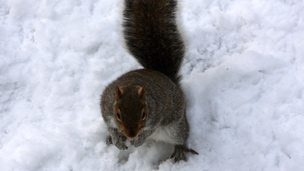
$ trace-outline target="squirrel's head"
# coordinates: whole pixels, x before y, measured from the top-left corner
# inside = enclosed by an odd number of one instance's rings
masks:
[[[145,125],[148,115],[148,110],[146,100],[146,87],[144,86],[128,86],[118,87],[117,85],[116,90],[116,101],[114,109],[114,114],[119,127],[122,132],[129,138],[134,138],[138,135]]]

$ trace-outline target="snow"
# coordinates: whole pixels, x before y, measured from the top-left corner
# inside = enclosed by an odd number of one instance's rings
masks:
[[[183,78],[182,85],[188,100],[187,116],[191,125],[191,134],[188,142],[189,146],[199,152],[199,156],[189,155],[188,161],[175,164],[168,158],[173,150],[172,146],[159,142],[150,142],[138,148],[130,148],[126,151],[120,151],[112,145],[108,147],[105,143],[107,132],[105,124],[101,117],[99,106],[100,95],[107,84],[125,72],[141,67],[125,50],[121,34],[121,14],[122,0],[64,0],[46,0],[40,1],[0,0],[0,150],[0,171],[21,170],[196,170],[226,171],[263,170],[304,171],[304,104],[304,10],[304,0],[236,0],[232,1],[212,0],[187,0],[180,2],[180,19],[187,44],[187,53],[182,69]]]

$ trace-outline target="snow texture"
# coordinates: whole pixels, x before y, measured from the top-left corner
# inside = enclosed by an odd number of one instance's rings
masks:
[[[101,115],[99,105],[100,96],[106,85],[125,72],[142,67],[125,51],[121,33],[121,22],[122,0],[0,0],[0,171],[23,170],[142,170],[243,171],[304,171],[304,47],[304,0],[185,0],[180,2],[180,19],[187,45],[187,51],[181,72],[183,76],[182,85],[188,101],[187,116],[191,125],[191,134],[188,142],[189,146],[199,152],[199,156],[189,155],[188,161],[175,164],[168,158],[173,150],[172,146],[159,142],[150,142],[138,148],[131,148],[126,151],[120,151],[115,147],[105,145],[107,130]]]

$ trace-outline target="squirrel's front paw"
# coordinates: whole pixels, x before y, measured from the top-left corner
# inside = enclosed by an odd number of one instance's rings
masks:
[[[106,144],[109,145],[113,144],[111,136],[109,135],[106,139]]]
[[[110,136],[109,135],[106,139],[106,144],[109,145],[114,144],[118,149],[123,150],[129,149],[128,148],[125,144],[126,138],[122,137],[124,136],[120,136],[117,138],[113,138]]]
[[[127,140],[126,136],[125,136],[122,134],[120,134],[118,138],[118,140],[115,144],[116,147],[121,150],[125,150],[129,148],[125,145],[126,140]]]
[[[136,137],[136,138],[130,141],[131,145],[135,146],[133,147],[138,147],[142,145],[145,141],[139,137]]]
[[[123,150],[127,150],[128,148],[125,144],[124,142],[119,142],[121,143],[116,143],[115,145],[118,149]]]

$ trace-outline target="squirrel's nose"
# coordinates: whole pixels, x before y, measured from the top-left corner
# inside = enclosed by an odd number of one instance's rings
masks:
[[[134,130],[128,130],[130,131],[126,132],[126,136],[129,138],[135,138],[138,134],[138,132]]]

